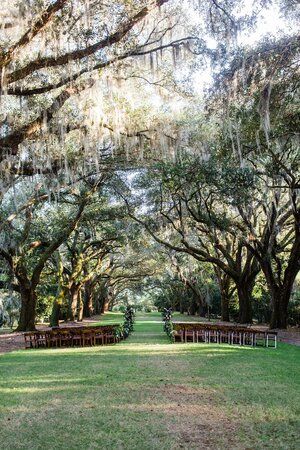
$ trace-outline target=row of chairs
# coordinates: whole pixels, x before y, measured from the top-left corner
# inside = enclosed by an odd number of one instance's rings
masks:
[[[122,338],[122,334],[116,332],[117,326],[111,325],[112,326],[88,327],[79,327],[56,329],[41,331],[28,332],[24,334],[25,346],[26,349],[33,348],[70,347],[79,347],[112,344],[117,342]]]
[[[266,331],[251,329],[237,329],[233,330],[232,328],[228,329],[223,328],[219,329],[215,328],[216,329],[204,328],[190,329],[180,328],[176,330],[176,326],[175,328],[174,337],[175,341],[186,342],[190,342],[219,343],[217,344],[225,343],[233,345],[248,346],[260,346],[277,348],[277,332],[273,331]]]

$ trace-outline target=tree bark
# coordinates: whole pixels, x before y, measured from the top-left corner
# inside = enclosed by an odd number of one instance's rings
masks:
[[[243,280],[236,284],[239,304],[239,317],[238,319],[239,323],[252,323],[252,300],[251,296],[253,288],[253,283],[248,283],[244,280]]]
[[[92,316],[94,312],[93,301],[93,288],[92,283],[90,283],[89,281],[85,283],[84,292],[84,302],[83,317],[90,317]]]
[[[184,314],[185,310],[184,305],[181,299],[180,301],[179,310],[180,314]]]
[[[83,319],[83,312],[84,306],[82,296],[81,288],[79,288],[78,295],[78,321],[80,321],[80,323]]]
[[[98,297],[97,295],[93,302],[93,309],[94,307],[93,312],[95,314],[101,314],[102,306],[102,297],[98,295]]]
[[[291,294],[291,290],[287,289],[277,289],[272,291],[272,312],[270,324],[271,329],[277,328],[282,329],[287,329],[288,313],[288,307],[289,301]]]
[[[106,297],[103,302],[101,308],[101,314],[103,314],[107,312],[108,312],[109,308],[109,299],[110,298]]]
[[[32,331],[36,330],[35,323],[35,316],[37,296],[35,287],[33,287],[29,281],[26,285],[20,284],[21,303],[21,307],[19,321],[16,331]]]
[[[79,290],[78,286],[74,285],[72,285],[70,289],[70,300],[69,317],[71,321],[75,321],[77,313],[78,301],[78,296]]]
[[[232,293],[231,285],[232,279],[229,275],[216,266],[214,266],[214,269],[220,293],[221,301],[221,317],[222,321],[230,321],[229,310],[229,304]]]
[[[296,277],[299,272],[299,259],[298,250],[299,246],[296,246],[297,242],[295,245],[295,250],[291,254],[289,262],[284,272],[284,276],[280,279],[273,271],[271,260],[267,258],[261,260],[261,267],[266,279],[271,296],[271,305],[272,311],[271,315],[270,328],[279,328],[286,329],[288,324],[288,307]]]
[[[227,291],[223,289],[220,291],[221,297],[221,320],[224,321],[228,322],[230,321],[229,312],[229,303],[230,299],[229,298],[228,291]]]
[[[195,300],[193,299],[192,299],[190,304],[189,309],[188,311],[189,315],[196,315],[197,310],[197,306],[198,306]]]

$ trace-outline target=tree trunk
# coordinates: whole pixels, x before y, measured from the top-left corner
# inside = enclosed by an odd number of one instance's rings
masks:
[[[272,311],[270,325],[271,329],[277,328],[282,329],[287,329],[288,311],[288,306],[292,291],[292,288],[288,288],[273,288],[271,292],[272,297]]]
[[[60,316],[61,304],[59,301],[59,299],[55,298],[52,309],[50,320],[50,325],[51,327],[55,327],[59,326],[59,320]]]
[[[99,296],[99,295],[94,298],[93,301],[93,314],[101,314],[102,306],[102,297]]]
[[[229,312],[229,297],[228,292],[222,289],[220,292],[221,296],[221,320],[224,321],[228,322],[230,321]]]
[[[70,309],[69,313],[70,319],[71,321],[75,321],[77,313],[78,299],[78,293],[79,291],[78,286],[74,285],[72,285],[70,289]]]
[[[181,314],[184,314],[185,310],[184,304],[182,300],[183,299],[180,299],[179,310]]]
[[[78,321],[82,322],[81,321],[83,320],[83,312],[84,306],[82,297],[82,293],[81,289],[79,289],[78,294],[78,303],[79,307],[78,312]]]
[[[243,282],[237,283],[237,290],[239,305],[239,315],[238,322],[241,323],[252,323],[252,300],[251,296],[253,287],[253,284],[247,284],[245,280],[241,281]]]
[[[296,277],[299,271],[299,264],[298,266],[299,257],[298,252],[294,257],[294,259],[291,258],[285,270],[282,282],[278,281],[278,277],[274,276],[273,269],[270,260],[266,259],[261,261],[261,266],[265,276],[271,296],[271,305],[272,311],[271,315],[270,328],[281,328],[286,329],[288,321],[288,307]]]
[[[32,287],[30,283],[26,283],[26,285],[20,284],[21,306],[19,321],[16,331],[35,331],[36,303],[37,299],[35,287]]]
[[[229,304],[231,296],[230,291],[231,293],[231,286],[232,280],[230,276],[226,273],[221,270],[220,268],[215,266],[214,268],[219,288],[221,299],[221,317],[222,321],[230,321],[229,312]]]
[[[205,317],[206,315],[207,309],[207,305],[205,305],[201,304],[200,306],[199,304],[199,316],[201,317]]]
[[[93,299],[93,287],[92,283],[88,282],[86,282],[84,290],[84,302],[83,317],[90,317],[94,314]]]
[[[101,314],[103,314],[107,312],[108,312],[109,308],[109,299],[107,296],[103,301],[101,309]]]
[[[197,310],[197,306],[198,306],[195,300],[193,299],[192,299],[190,304],[189,309],[188,311],[189,315],[196,315]]]

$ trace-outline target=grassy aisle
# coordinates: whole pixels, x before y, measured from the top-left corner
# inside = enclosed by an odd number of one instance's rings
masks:
[[[1,450],[65,449],[70,450],[106,449],[151,450],[192,449],[295,450],[299,448],[298,432],[299,426],[300,348],[281,343],[278,350],[242,348],[225,345],[185,344],[171,345],[163,333],[159,314],[138,315],[134,334],[126,341],[114,346],[74,349],[60,349],[11,352],[0,357],[0,434]],[[117,314],[105,315],[105,323],[119,322],[122,317]]]

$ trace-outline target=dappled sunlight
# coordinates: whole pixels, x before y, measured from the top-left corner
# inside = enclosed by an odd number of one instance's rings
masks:
[[[22,385],[29,385],[33,387],[32,385],[47,385],[46,389],[48,389],[48,385],[58,386],[59,384],[68,385],[74,383],[81,383],[86,381],[89,377],[70,377],[58,375],[53,374],[52,378],[48,373],[47,378],[43,378],[43,375],[31,376],[27,379],[14,377],[12,380],[1,383],[4,385],[13,383],[14,387],[11,389],[19,389],[15,386],[19,384]]]
[[[139,317],[137,323],[136,321],[135,327],[145,324],[155,324],[158,328],[158,326],[162,328],[161,329],[163,328],[163,323],[160,319],[159,323],[157,320],[152,320],[152,318],[146,319],[147,318],[142,318],[143,320]]]
[[[72,386],[70,383],[67,387],[64,382],[64,386],[58,386],[56,382],[55,385],[51,386],[41,387],[33,387],[35,386],[28,387],[23,387],[1,388],[0,386],[0,394],[30,394],[45,393],[53,391],[53,392],[57,392],[69,390],[78,388],[76,387],[78,386]]]
[[[173,344],[169,342],[165,343],[148,343],[132,342],[128,341],[114,346],[96,347],[73,348],[43,349],[38,349],[23,351],[13,352],[5,356],[7,358],[20,357],[34,361],[34,359],[43,356],[50,359],[57,357],[72,358],[78,356],[105,356],[119,354],[128,355],[137,354],[155,354],[153,355],[183,354],[192,353],[220,355],[225,354],[232,354],[250,352],[258,352],[256,353],[266,352],[265,348],[257,348],[237,346],[233,346],[226,344],[201,344],[191,343],[183,344],[179,343]]]

